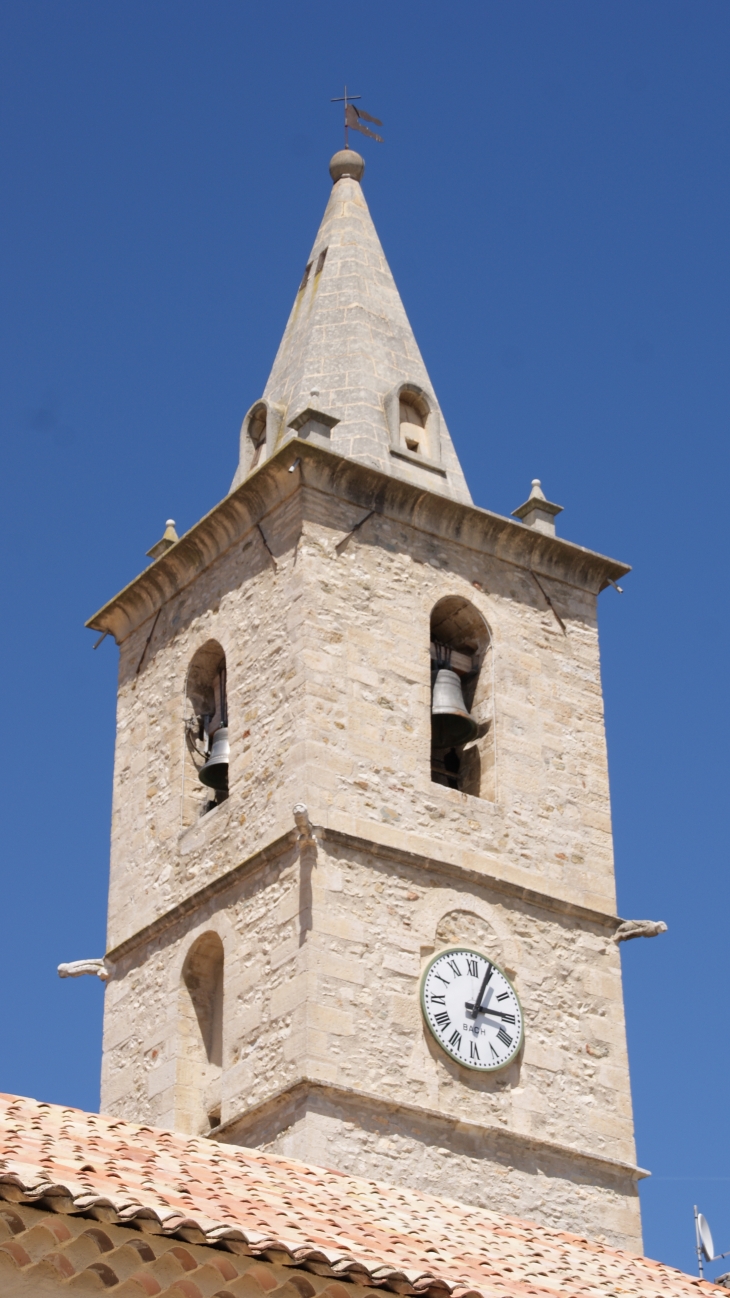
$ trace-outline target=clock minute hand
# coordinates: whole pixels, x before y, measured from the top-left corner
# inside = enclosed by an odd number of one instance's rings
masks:
[[[472,1013],[475,1019],[481,1008],[481,1003],[489,981],[493,972],[493,965],[488,961],[487,969],[482,982],[477,999],[473,1004],[466,1004],[465,1008]]]
[[[515,1017],[487,1006],[480,1006],[478,1010],[472,1005],[468,1003],[465,1006],[466,1010],[472,1012],[475,1018],[478,1012],[498,1017],[502,1019],[507,1019],[511,1020]]]

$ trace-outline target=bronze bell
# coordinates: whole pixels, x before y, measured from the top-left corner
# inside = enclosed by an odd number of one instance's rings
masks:
[[[221,726],[213,733],[211,751],[205,763],[199,772],[198,777],[203,784],[219,792],[228,792],[228,775],[230,751],[227,726]]]
[[[433,686],[432,705],[432,744],[436,748],[460,747],[476,737],[478,728],[466,707],[458,674],[449,668],[441,666],[437,672]]]

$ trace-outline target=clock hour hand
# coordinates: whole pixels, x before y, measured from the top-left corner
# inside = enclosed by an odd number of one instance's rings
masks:
[[[481,1003],[485,993],[488,984],[493,972],[493,965],[488,961],[487,968],[476,1001],[472,1004],[465,1004],[466,1010],[471,1012],[475,1019],[481,1008]]]
[[[477,1013],[482,1013],[487,1014],[510,1021],[514,1021],[514,1016],[492,1008],[488,1006],[480,1006],[477,1010],[472,1004],[466,1003],[465,1010],[472,1012],[475,1018]]]

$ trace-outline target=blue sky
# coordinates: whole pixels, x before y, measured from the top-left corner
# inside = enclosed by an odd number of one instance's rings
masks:
[[[97,1107],[102,988],[95,980],[58,981],[58,961],[103,953],[117,650],[108,640],[95,654],[83,620],[141,569],[168,516],[185,530],[224,495],[234,470],[240,417],[262,391],[329,190],[327,160],[340,143],[340,111],[328,102],[346,82],[384,122],[385,145],[364,142],[366,195],[477,503],[506,514],[524,499],[534,475],[563,506],[561,534],[635,565],[622,594],[603,593],[600,608],[620,914],[667,920],[665,937],[625,945],[623,957],[639,1163],[654,1174],[641,1188],[647,1253],[693,1269],[692,1203],[709,1216],[719,1248],[730,1247],[727,944],[728,557],[727,553],[730,126],[730,7],[725,2],[562,0],[462,3],[202,3],[7,1],[0,11],[1,284],[0,403],[3,574],[2,677],[8,688],[2,763],[3,906],[0,939],[4,1002],[0,1089],[90,1108]]]

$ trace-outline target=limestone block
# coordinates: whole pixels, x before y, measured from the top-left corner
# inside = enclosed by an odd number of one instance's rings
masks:
[[[270,1004],[271,1018],[277,1018],[288,1013],[293,1009],[306,1001],[308,982],[306,976],[300,975],[292,978],[275,989],[271,995]]]
[[[326,948],[319,948],[313,958],[313,966],[316,970],[317,976],[322,979],[332,979],[339,983],[363,985],[367,976],[367,968],[361,960],[337,953]]]
[[[312,1058],[309,1063],[309,1073],[312,1079],[328,1082],[337,1082],[339,1074],[339,1069],[337,1064],[321,1058]]]
[[[404,975],[413,978],[417,977],[420,972],[420,962],[415,953],[408,953],[402,951],[390,953],[386,955],[383,960],[383,969],[393,971]]]
[[[151,1100],[162,1092],[172,1087],[175,1081],[177,1063],[174,1059],[152,1068],[147,1076],[147,1093]]]
[[[391,1019],[393,1023],[408,1029],[411,1034],[417,1032],[420,1026],[420,1013],[417,999],[412,995],[403,995],[391,994],[388,998]]]
[[[324,913],[318,913],[316,924],[317,932],[354,943],[362,943],[364,939],[364,927],[356,915]]]
[[[308,1024],[318,1031],[339,1035],[352,1036],[355,1030],[352,1013],[327,1005],[318,1004],[315,1002],[308,1005],[307,1016]]]

